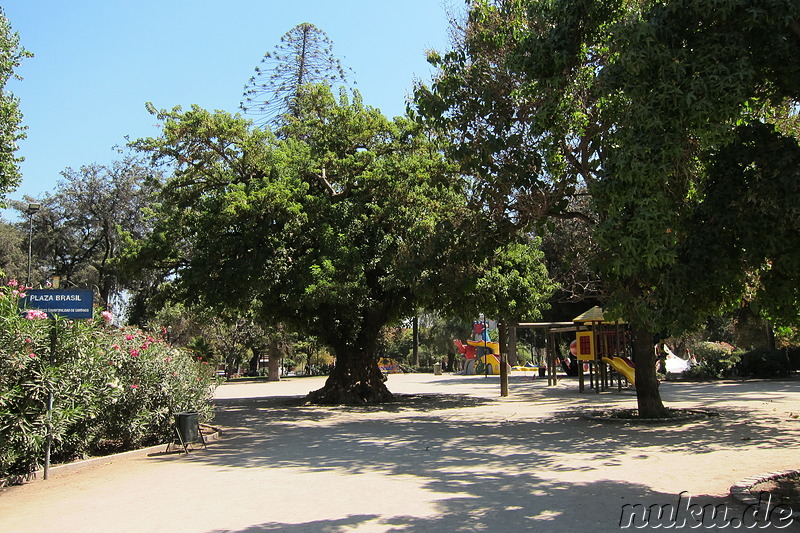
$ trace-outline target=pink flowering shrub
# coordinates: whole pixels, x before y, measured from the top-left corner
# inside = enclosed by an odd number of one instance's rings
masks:
[[[47,313],[40,310],[33,309],[31,310],[27,310],[25,315],[25,319],[30,320],[47,319],[48,317]]]
[[[19,295],[25,288],[16,283],[0,287],[0,486],[25,479],[43,463],[46,406],[49,390],[54,391],[52,462],[57,463],[82,457],[166,442],[172,435],[173,414],[185,411],[199,412],[201,421],[208,421],[212,414],[210,401],[217,380],[208,366],[197,362],[189,353],[172,347],[161,339],[136,329],[106,327],[106,317],[98,314],[98,320],[59,320],[55,361],[51,364],[51,334],[54,323],[34,311],[20,312],[18,304]]]

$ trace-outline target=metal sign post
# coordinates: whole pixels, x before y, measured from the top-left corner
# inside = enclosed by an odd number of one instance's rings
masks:
[[[21,299],[19,305],[22,310],[38,310],[46,312],[52,320],[50,359],[50,365],[55,367],[58,341],[58,324],[57,317],[72,319],[93,319],[93,291],[89,289],[31,289],[26,292],[26,297]],[[48,395],[46,425],[46,436],[44,454],[44,467],[43,478],[47,481],[49,474],[51,449],[53,437],[52,432],[52,416],[54,397],[53,391],[51,386]]]

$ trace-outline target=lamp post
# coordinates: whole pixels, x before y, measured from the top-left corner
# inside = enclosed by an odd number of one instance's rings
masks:
[[[25,212],[29,217],[29,241],[28,252],[27,275],[26,286],[30,286],[31,282],[31,274],[32,252],[32,234],[33,230],[32,223],[33,215],[40,210],[41,206],[39,203],[30,203],[27,208]]]

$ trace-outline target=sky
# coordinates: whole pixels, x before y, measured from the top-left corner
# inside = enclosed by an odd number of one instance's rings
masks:
[[[353,71],[352,77],[366,104],[378,108],[389,117],[402,115],[415,80],[429,81],[434,70],[425,60],[425,50],[447,50],[449,43],[449,15],[463,9],[463,0],[138,0],[130,3],[105,0],[6,0],[1,5],[23,47],[34,54],[16,71],[23,79],[10,81],[5,88],[19,98],[28,138],[20,142],[22,185],[7,198],[21,201],[25,195],[36,198],[53,191],[64,170],[94,163],[107,164],[122,157],[115,149],[130,139],[159,135],[157,120],[146,111],[145,104],[151,101],[158,110],[196,104],[209,110],[238,111],[244,86],[265,53],[274,49],[282,35],[298,24],[308,22],[325,31],[333,43],[334,54]]]

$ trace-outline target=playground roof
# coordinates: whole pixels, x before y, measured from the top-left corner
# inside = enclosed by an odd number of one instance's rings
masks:
[[[617,324],[626,323],[622,320],[612,321],[606,321],[604,317],[604,312],[602,308],[598,306],[594,306],[589,310],[574,318],[572,322],[581,323],[594,323]]]

